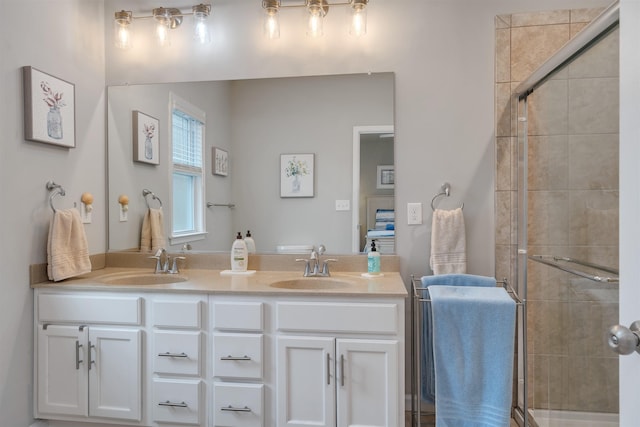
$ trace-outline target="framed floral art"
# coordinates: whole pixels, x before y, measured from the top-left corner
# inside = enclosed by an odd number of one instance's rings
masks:
[[[70,148],[75,148],[75,85],[29,66],[24,66],[23,71],[24,109],[24,121],[25,139]]]
[[[295,197],[314,197],[314,154],[281,154],[280,163],[280,197],[284,198]]]
[[[133,139],[133,161],[157,165],[160,163],[159,150],[159,120],[142,112],[134,110],[132,119]]]

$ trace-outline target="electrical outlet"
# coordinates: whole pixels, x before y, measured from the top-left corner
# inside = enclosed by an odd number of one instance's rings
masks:
[[[408,225],[418,225],[422,224],[422,203],[407,203],[408,221]]]
[[[335,203],[335,207],[336,211],[349,211],[350,209],[350,200],[336,200]]]

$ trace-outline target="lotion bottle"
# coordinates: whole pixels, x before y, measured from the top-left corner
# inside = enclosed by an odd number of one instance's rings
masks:
[[[370,250],[368,254],[368,274],[380,274],[380,255],[377,251],[375,243],[375,240],[372,240]]]
[[[247,271],[248,261],[248,256],[247,247],[245,241],[244,241],[240,232],[238,232],[236,239],[232,245],[230,257],[231,259],[231,270],[235,272],[243,272]]]
[[[245,245],[246,243],[248,253],[251,254],[256,252],[256,249],[255,242],[251,235],[250,230],[248,230],[244,239]]]

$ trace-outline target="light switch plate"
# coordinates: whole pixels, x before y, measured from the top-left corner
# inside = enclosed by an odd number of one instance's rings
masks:
[[[349,211],[350,209],[350,200],[336,200],[335,204],[336,208],[335,206],[336,211]]]
[[[422,203],[407,203],[408,221],[408,225],[418,225],[422,224]]]

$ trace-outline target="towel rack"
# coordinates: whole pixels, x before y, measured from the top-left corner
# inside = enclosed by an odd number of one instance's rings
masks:
[[[219,203],[207,202],[206,205],[207,208],[216,207],[227,207],[230,209],[236,208],[234,203],[221,204]]]
[[[431,299],[423,297],[423,292],[429,288],[423,287],[420,277],[411,276],[412,292],[411,297],[412,301],[410,314],[411,318],[410,361],[412,373],[410,382],[411,390],[411,426],[416,427],[421,427],[422,405],[422,397],[421,370],[420,366],[422,354],[420,346],[420,339],[422,331],[423,303],[431,303]],[[515,302],[517,307],[522,309],[523,318],[526,319],[526,299],[522,299],[515,290],[508,282],[506,278],[500,280],[496,280],[496,283],[501,285]],[[522,337],[526,342],[526,332]],[[526,377],[524,387],[528,387]],[[527,419],[525,414],[525,425],[527,425]],[[524,326],[526,331],[526,320]],[[524,350],[526,354],[526,344]],[[526,365],[526,356],[525,357],[525,367]]]
[[[159,203],[159,207],[162,208],[162,203],[161,199],[157,196],[151,191],[147,189],[143,189],[142,192],[143,196],[145,197],[145,201],[146,201],[149,208],[151,207],[147,198],[146,197],[146,196],[151,195],[152,199],[157,201]]]
[[[439,192],[432,198],[431,203],[431,207],[434,212],[436,209],[434,205],[435,200],[440,196],[444,196],[449,197],[450,195],[450,191],[451,187],[449,183],[447,182],[446,182],[442,184],[440,192]],[[464,203],[463,202],[460,208],[461,209],[465,208],[464,207]]]
[[[618,283],[619,281],[618,275],[619,271],[613,268],[589,262],[579,260],[567,257],[562,257],[551,255],[529,255],[528,258],[532,260],[558,269],[574,275],[598,282],[605,283]],[[598,270],[614,275],[616,277],[605,276],[594,274],[577,269],[568,267],[562,264],[561,262],[571,263],[573,264]]]
[[[64,189],[61,185],[57,184],[53,181],[49,181],[46,183],[46,187],[51,193],[49,197],[49,201],[51,208],[54,213],[57,212],[53,204],[53,199],[56,195],[65,196],[66,194],[65,190]]]

